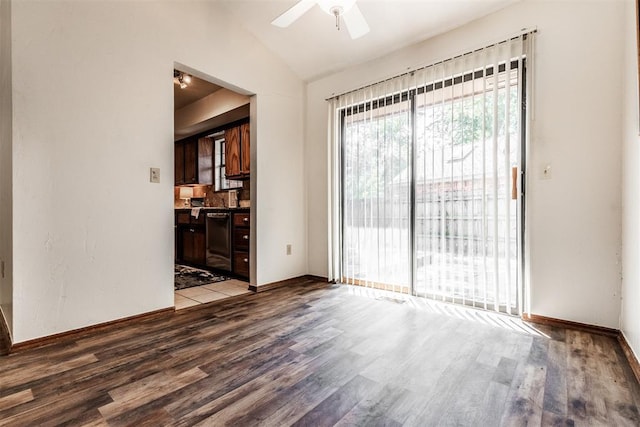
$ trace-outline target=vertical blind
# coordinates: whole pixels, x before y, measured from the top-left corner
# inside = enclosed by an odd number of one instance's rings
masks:
[[[521,174],[524,164],[524,119],[526,115],[525,67],[531,63],[532,34],[528,33],[500,43],[329,99],[329,130],[331,149],[331,220],[330,275],[332,280],[358,285],[379,288],[517,314],[522,308],[521,271],[522,221]]]

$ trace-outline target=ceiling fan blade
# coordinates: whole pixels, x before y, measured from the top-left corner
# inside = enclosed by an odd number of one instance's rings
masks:
[[[353,5],[349,11],[343,15],[343,18],[350,35],[352,39],[356,39],[368,33],[370,29],[357,4],[353,4]]]
[[[316,0],[301,0],[279,16],[271,22],[271,24],[282,28],[288,27],[316,4]]]

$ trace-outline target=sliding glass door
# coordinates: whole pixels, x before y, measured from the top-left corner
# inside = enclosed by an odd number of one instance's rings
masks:
[[[414,293],[434,298],[516,313],[519,293],[518,279],[520,218],[518,180],[521,169],[522,143],[519,124],[521,116],[519,105],[518,67],[495,73],[492,67],[480,73],[469,73],[459,85],[450,80],[441,86],[416,97],[415,229],[415,270]]]
[[[411,252],[410,201],[412,146],[412,137],[409,101],[397,96],[379,100],[374,106],[371,102],[346,111],[343,115],[343,192],[344,196],[343,219],[343,282],[405,292],[410,292],[410,262]]]
[[[525,66],[524,56],[514,58],[508,45],[495,47],[474,58],[442,63],[402,77],[400,81],[390,81],[343,101],[349,106],[339,110],[341,161],[341,280],[346,283],[392,290],[514,314],[521,310],[522,224],[523,193],[521,187],[524,166]],[[485,65],[475,66],[480,59]]]

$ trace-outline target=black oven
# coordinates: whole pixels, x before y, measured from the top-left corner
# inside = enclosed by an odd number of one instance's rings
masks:
[[[207,266],[227,271],[231,271],[231,215],[227,212],[214,212],[206,214],[206,240],[207,244],[206,257],[206,262]]]

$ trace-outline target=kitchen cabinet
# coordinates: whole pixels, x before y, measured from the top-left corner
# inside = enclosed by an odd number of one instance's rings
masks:
[[[175,185],[185,185],[194,184],[209,185],[213,184],[213,139],[208,137],[199,138],[191,137],[186,139],[176,142],[174,148],[174,167]]]
[[[204,265],[206,262],[206,234],[204,216],[202,214],[197,218],[192,217],[189,211],[176,211],[176,260],[187,263],[198,265]]]
[[[244,278],[249,278],[250,270],[249,254],[250,242],[250,212],[242,212],[240,213],[233,213],[233,232],[232,236],[233,246],[233,273]]]
[[[182,258],[184,262],[200,265],[206,264],[206,234],[204,228],[190,227],[190,228],[181,228],[182,248]]]
[[[240,170],[240,174],[248,177],[250,174],[250,128],[249,123],[245,123],[240,126],[241,143],[241,147]]]
[[[225,172],[227,179],[246,179],[250,177],[250,127],[248,122],[225,130]]]
[[[211,265],[207,266],[207,213],[212,211],[205,208],[200,214],[198,218],[191,216],[191,209],[179,209],[175,210],[176,248],[176,262],[182,262],[202,268],[217,267]],[[231,215],[230,248],[231,257],[230,266],[232,275],[245,279],[249,279],[250,273],[250,241],[251,237],[250,212],[246,209],[217,209],[213,212],[224,212]],[[225,267],[225,272],[230,267]]]
[[[241,146],[240,135],[240,127],[234,127],[229,129],[225,130],[225,174],[228,179],[234,178],[240,175],[240,150]]]
[[[185,180],[184,167],[184,156],[185,152],[184,147],[184,143],[176,142],[174,145],[174,175],[175,185],[179,185],[184,184]]]

